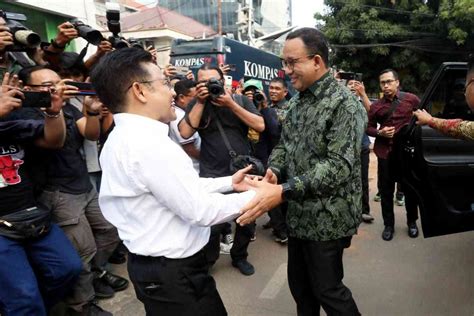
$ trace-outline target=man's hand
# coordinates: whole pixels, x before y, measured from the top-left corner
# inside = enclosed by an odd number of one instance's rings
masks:
[[[193,73],[190,69],[186,74],[186,79],[193,81],[195,81],[195,78]]]
[[[252,90],[248,90],[244,92],[244,95],[251,101],[253,101],[254,97],[254,92]]]
[[[150,46],[146,48],[146,52],[147,51],[151,54],[153,62],[156,63],[157,63],[157,52],[156,48],[152,47],[154,46]]]
[[[7,26],[3,25],[1,25],[0,28],[0,52],[3,52],[7,46],[12,45],[13,45],[13,36],[10,32],[10,30]]]
[[[231,71],[230,66],[227,64],[223,65],[225,64],[220,64],[219,67],[223,74],[226,75]]]
[[[235,103],[230,93],[225,89],[224,90],[225,93],[221,95],[217,98],[212,100],[212,103],[218,106],[225,107],[229,108],[233,106]]]
[[[256,178],[251,180],[247,179],[252,190],[256,191],[255,197],[241,209],[242,215],[237,218],[237,223],[243,226],[252,223],[259,217],[283,202],[282,197],[282,186],[273,184],[268,182],[273,176],[268,174],[272,171],[268,171],[264,178],[260,181]]]
[[[87,111],[91,112],[98,113],[102,111],[103,104],[102,103],[97,96],[87,96],[83,98],[85,99],[84,100],[83,104],[86,110]]]
[[[353,86],[356,93],[359,97],[363,97],[365,94],[366,96],[365,87],[363,83],[358,81],[354,81]]]
[[[78,32],[70,22],[64,22],[57,27],[58,29],[58,33],[56,37],[55,41],[58,46],[63,47],[67,44],[74,39],[78,37]]]
[[[164,68],[163,73],[166,77],[171,77],[177,74],[177,70],[176,69],[173,65],[169,64]]]
[[[419,110],[421,109],[414,111],[413,114],[417,119],[416,124],[421,126],[429,124],[430,122],[433,118],[426,110]]]
[[[105,55],[107,53],[112,51],[113,49],[112,45],[109,41],[105,40],[102,40],[98,46],[97,49],[96,54],[101,57]]]
[[[209,96],[209,92],[207,86],[207,82],[201,82],[196,85],[196,96],[198,103],[203,104],[205,104]]]
[[[380,129],[379,128],[378,135],[379,136],[387,138],[393,138],[395,131],[395,127],[391,126],[387,126]]]
[[[7,115],[13,111],[21,107],[22,102],[21,99],[17,98],[18,97],[24,98],[23,93],[17,89],[12,89],[6,92],[0,92],[0,117],[6,116]]]
[[[241,192],[249,190],[250,187],[248,182],[246,180],[248,172],[250,172],[252,168],[251,164],[233,174],[232,179],[232,184],[234,191]]]
[[[22,82],[17,75],[13,75],[13,77],[10,73],[6,72],[3,78],[2,82],[2,86],[1,91],[3,92],[7,92],[11,90],[12,89],[21,89],[22,85]]]
[[[65,100],[69,99],[75,95],[76,95],[78,90],[80,90],[76,87],[71,85],[67,85],[67,82],[72,80],[70,79],[64,79],[62,80],[56,84],[55,89],[56,95],[64,101]]]

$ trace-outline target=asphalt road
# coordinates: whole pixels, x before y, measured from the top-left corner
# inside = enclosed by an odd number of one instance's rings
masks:
[[[351,290],[360,310],[363,315],[431,315],[474,315],[474,233],[466,233],[434,238],[425,239],[421,236],[415,239],[408,238],[403,207],[396,207],[396,222],[394,239],[388,243],[380,238],[383,227],[379,203],[371,202],[371,210],[376,219],[373,224],[361,224],[358,235],[354,236],[352,246],[346,250],[344,257],[345,277],[344,282]],[[216,279],[217,285],[229,315],[268,316],[296,315],[296,307],[289,290],[286,275],[287,252],[285,247],[273,241],[268,230],[262,230],[261,226],[268,218],[258,219],[257,240],[249,246],[249,261],[253,263],[257,272],[251,277],[241,275],[230,263],[230,256],[223,254],[211,272]],[[116,294],[114,298],[101,301],[101,306],[117,315],[129,315],[138,316],[145,315],[142,305],[135,297],[131,285],[127,290]],[[376,192],[376,159],[371,156],[371,198]],[[126,265],[112,265],[113,271],[126,277]]]

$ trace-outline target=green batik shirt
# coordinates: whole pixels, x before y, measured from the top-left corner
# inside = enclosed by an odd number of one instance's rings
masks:
[[[274,149],[269,159],[269,167],[273,169],[282,181],[288,183],[293,190],[289,202],[287,221],[290,237],[318,241],[326,241],[354,235],[361,221],[362,207],[361,165],[360,156],[362,139],[367,123],[367,113],[363,106],[349,90],[338,83],[328,72],[305,91],[298,93],[289,101],[287,114],[283,126],[280,142]]]

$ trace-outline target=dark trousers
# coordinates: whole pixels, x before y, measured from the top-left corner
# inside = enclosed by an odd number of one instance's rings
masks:
[[[286,215],[288,206],[288,202],[284,202],[268,212],[268,214],[270,218],[270,222],[271,226],[275,232],[280,233],[287,233]]]
[[[351,237],[328,241],[311,241],[290,237],[288,244],[288,280],[291,293],[297,305],[297,316],[311,316],[320,315],[320,307],[323,308],[327,315],[360,315],[356,304],[349,289],[343,284],[342,280],[344,275],[342,258],[344,248],[350,247]]]
[[[248,255],[247,249],[251,239],[255,232],[256,223],[243,226],[237,224],[232,248],[231,249],[231,257],[234,262],[244,259],[247,259]],[[212,226],[209,241],[203,250],[206,256],[209,266],[212,266],[217,260],[219,256],[221,236],[223,232],[226,232],[226,223]]]
[[[163,316],[204,316],[213,315],[217,316],[228,315],[217,290],[215,282],[209,273],[207,261],[203,252],[199,251],[196,255],[183,259],[170,259],[163,257],[151,257],[141,256],[129,253],[128,260],[128,272],[135,289],[137,297],[145,306],[146,314],[152,316],[158,315]]]
[[[366,214],[370,214],[369,193],[369,181],[368,177],[369,173],[370,153],[370,149],[371,148],[367,147],[366,148],[362,148],[361,153],[361,168],[362,190],[362,213]]]
[[[0,313],[4,315],[13,316],[33,315],[38,316],[46,315],[49,308],[65,296],[74,284],[81,270],[81,260],[68,239],[57,225],[53,224],[50,231],[41,238],[24,241],[18,241],[0,236]]]
[[[394,171],[390,169],[389,160],[378,158],[378,178],[381,197],[381,202],[382,214],[385,226],[394,226],[395,222],[394,209],[393,202],[395,187]],[[407,186],[400,182],[400,187],[404,193],[405,197],[405,205],[407,217],[407,223],[415,222],[418,218],[417,198],[414,192]]]

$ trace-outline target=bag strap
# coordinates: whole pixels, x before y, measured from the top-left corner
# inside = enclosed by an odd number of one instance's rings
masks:
[[[406,94],[405,93],[400,91],[399,94],[399,98],[397,98],[391,102],[391,106],[386,116],[386,117],[381,124],[385,123],[387,120],[391,118],[399,104],[402,102]]]
[[[233,150],[227,137],[222,126],[220,119],[217,113],[216,111],[215,113],[213,106],[211,106],[211,110],[213,113],[215,117],[217,126],[224,142],[229,154],[231,158],[233,158],[237,156],[236,152]]]

